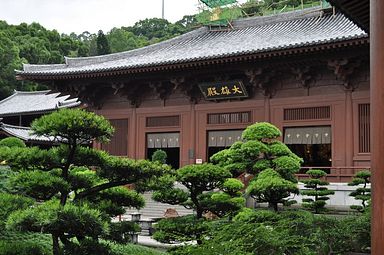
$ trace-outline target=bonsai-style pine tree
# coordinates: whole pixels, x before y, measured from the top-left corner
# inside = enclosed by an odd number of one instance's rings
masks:
[[[301,194],[305,196],[310,196],[314,198],[303,198],[303,205],[304,207],[314,211],[316,213],[320,213],[326,211],[325,204],[326,206],[326,200],[329,200],[329,195],[333,195],[335,191],[328,190],[325,186],[330,184],[326,181],[320,179],[326,176],[326,172],[319,170],[308,170],[306,173],[309,175],[310,179],[301,181],[306,185],[303,186],[309,189],[307,190],[301,191]]]
[[[196,216],[193,218],[189,217],[183,221],[176,218],[177,224],[173,224],[175,219],[162,220],[158,225],[154,238],[164,242],[175,241],[196,240],[201,244],[200,235],[204,228],[198,227],[198,231],[196,230],[193,236],[190,231],[188,225],[201,225],[204,212],[210,211],[220,216],[224,216],[234,211],[240,210],[244,205],[245,201],[241,196],[239,190],[243,188],[242,183],[235,179],[231,179],[231,173],[227,170],[219,166],[206,163],[199,165],[187,165],[174,172],[174,175],[170,177],[166,180],[167,184],[162,184],[159,188],[153,195],[154,200],[165,203],[182,205],[187,208],[196,210]],[[177,188],[173,186],[175,182],[183,184],[186,189]]]
[[[371,189],[367,187],[370,182],[371,175],[370,171],[366,170],[362,170],[362,171],[357,172],[353,179],[352,178],[352,182],[347,185],[352,186],[358,186],[355,191],[351,192],[350,196],[354,197],[357,200],[361,200],[361,205],[353,205],[349,208],[354,209],[360,212],[364,212],[371,198]]]
[[[232,172],[233,175],[238,175],[245,172],[256,176],[250,184],[246,191],[259,202],[268,202],[271,208],[277,210],[279,203],[289,204],[293,202],[287,200],[291,193],[298,194],[297,180],[294,174],[300,169],[302,159],[297,156],[284,144],[277,139],[281,136],[280,130],[270,123],[260,122],[252,125],[246,128],[242,135],[243,141],[236,142],[228,149],[219,152],[211,157],[211,161]]]
[[[163,174],[168,168],[162,164],[143,160],[139,161],[111,156],[104,152],[89,148],[89,144],[93,141],[104,142],[112,136],[113,128],[107,120],[102,117],[86,111],[77,109],[63,109],[35,120],[32,124],[32,130],[38,135],[51,137],[60,142],[61,146],[47,150],[43,150],[36,147],[31,148],[15,147],[1,147],[0,152],[0,161],[5,161],[16,174],[10,178],[10,184],[16,194],[35,199],[35,205],[12,213],[7,219],[6,227],[11,230],[45,233],[52,236],[53,251],[54,255],[63,254],[62,243],[65,249],[84,244],[87,247],[99,247],[98,239],[107,231],[111,218],[125,212],[123,206],[141,208],[144,204],[144,198],[134,190],[129,190],[121,185],[138,183],[142,186],[153,179]],[[88,245],[91,241],[95,245]]]

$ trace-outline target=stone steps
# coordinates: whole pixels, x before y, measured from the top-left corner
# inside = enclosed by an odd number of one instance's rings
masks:
[[[131,218],[130,214],[133,213],[140,213],[141,215],[141,219],[156,219],[161,218],[163,217],[165,212],[168,208],[172,208],[176,210],[179,216],[185,216],[183,215],[193,214],[193,210],[186,209],[185,207],[176,205],[171,205],[157,202],[151,199],[151,192],[147,192],[143,194],[146,203],[145,207],[139,210],[132,208],[133,209],[128,208],[125,214],[121,216],[122,220],[131,220]]]

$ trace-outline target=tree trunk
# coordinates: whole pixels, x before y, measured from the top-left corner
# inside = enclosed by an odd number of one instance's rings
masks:
[[[278,203],[276,202],[269,202],[268,204],[268,208],[271,209],[272,209],[276,212],[278,212]]]
[[[53,255],[61,255],[59,240],[59,239],[58,235],[56,235],[52,234],[52,239],[53,251]]]
[[[69,145],[69,150],[70,150],[67,158],[67,162],[66,162],[64,167],[62,170],[62,176],[64,180],[68,181],[69,171],[69,169],[71,165],[75,155],[76,149],[76,140],[73,145]],[[64,206],[66,203],[68,197],[68,193],[61,193],[60,204]]]

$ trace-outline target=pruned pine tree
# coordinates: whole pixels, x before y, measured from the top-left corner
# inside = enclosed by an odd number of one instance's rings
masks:
[[[322,170],[318,170],[312,169],[314,170],[309,170],[305,173],[307,173],[311,179],[303,180],[304,186],[308,190],[301,191],[301,195],[312,197],[314,198],[303,198],[303,206],[311,210],[316,213],[321,213],[327,210],[325,207],[327,199],[329,201],[329,195],[333,195],[335,191],[328,190],[326,186],[330,183],[320,178],[326,177],[326,173]]]
[[[360,212],[364,212],[371,198],[371,188],[369,187],[371,175],[370,171],[366,170],[358,171],[350,183],[347,184],[350,186],[357,186],[356,190],[350,193],[350,196],[354,197],[357,200],[361,200],[361,205],[351,205],[350,208],[356,210]]]
[[[246,128],[242,135],[243,141],[236,142],[228,149],[218,152],[210,158],[212,162],[228,170],[235,176],[245,173],[253,174],[255,177],[250,183],[246,191],[251,196],[258,202],[267,202],[271,208],[277,211],[279,204],[289,205],[296,202],[290,198],[292,194],[298,194],[297,180],[294,174],[299,171],[302,161],[303,160],[296,155],[284,144],[277,139],[281,136],[280,130],[272,124],[264,122],[260,122],[252,125]]]
[[[93,141],[104,142],[111,138],[114,129],[106,119],[93,113],[78,109],[61,109],[34,121],[31,126],[35,134],[49,136],[60,142],[61,146],[46,150],[37,148],[15,147],[4,146],[0,148],[0,161],[5,161],[15,174],[9,180],[12,193],[34,199],[34,205],[13,212],[7,215],[6,228],[10,230],[45,233],[52,235],[53,254],[58,255],[66,252],[75,246],[94,247],[104,247],[99,241],[99,237],[106,236],[112,218],[125,212],[124,207],[133,207],[140,208],[144,206],[144,198],[135,190],[127,189],[122,185],[133,184],[143,190],[147,184],[171,168],[166,165],[145,160],[135,160],[111,156],[105,152],[93,149],[88,146]]]

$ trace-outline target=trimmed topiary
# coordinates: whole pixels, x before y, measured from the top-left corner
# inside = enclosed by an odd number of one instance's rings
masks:
[[[25,143],[21,139],[14,137],[8,137],[1,140],[0,141],[0,147],[3,146],[12,148],[13,147],[17,147],[22,148],[26,147]]]
[[[301,192],[302,195],[307,196],[314,197],[312,198],[303,198],[303,207],[310,209],[316,213],[320,213],[326,211],[325,205],[327,200],[329,199],[328,195],[333,195],[335,191],[328,190],[325,186],[330,184],[326,181],[320,179],[326,176],[326,172],[320,170],[316,170],[308,170],[307,173],[310,177],[310,179],[301,181],[306,185],[303,186],[309,189]]]
[[[361,205],[353,205],[349,208],[354,209],[360,212],[364,212],[371,198],[371,188],[366,187],[370,184],[370,181],[371,175],[370,171],[366,170],[362,170],[357,173],[356,174],[353,179],[352,182],[348,183],[349,186],[358,186],[355,191],[351,192],[350,196],[354,197],[357,200],[361,200]]]
[[[289,198],[291,193],[298,193],[296,174],[299,170],[303,160],[296,155],[284,144],[277,139],[281,136],[280,130],[275,126],[266,122],[260,122],[249,126],[245,129],[242,135],[243,141],[234,143],[229,149],[219,152],[211,157],[212,162],[230,171],[235,176],[244,173],[255,175],[255,179],[250,184],[246,192],[258,202],[268,202],[271,208],[277,210],[277,204],[282,202],[285,206],[296,202]],[[278,185],[278,189],[270,183]],[[261,174],[265,171],[269,172],[266,174]],[[280,194],[278,194],[277,189],[279,190]]]
[[[163,164],[166,164],[167,157],[167,153],[165,151],[161,150],[156,150],[153,154],[151,159],[155,162],[155,161],[159,162]]]

